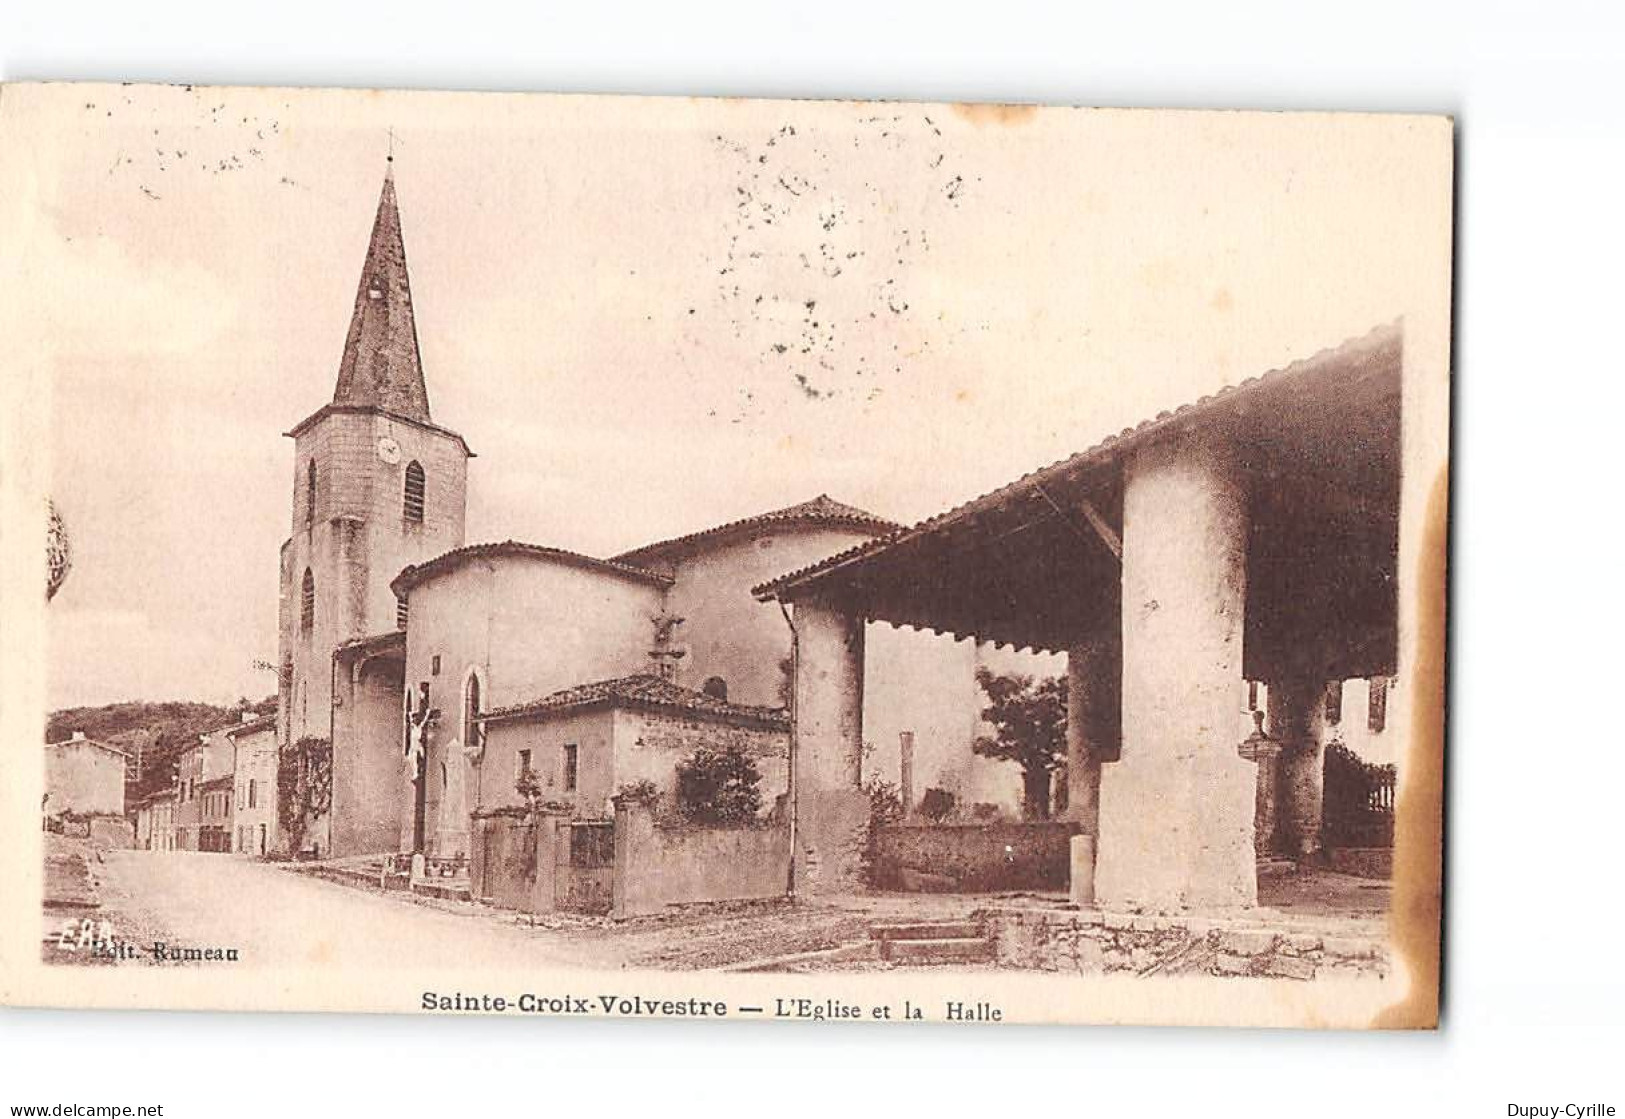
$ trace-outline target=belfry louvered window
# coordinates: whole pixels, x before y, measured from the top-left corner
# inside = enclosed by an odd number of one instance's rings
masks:
[[[304,572],[301,589],[300,626],[302,632],[309,633],[313,626],[315,601],[315,588],[313,574],[308,567]]]
[[[406,467],[403,497],[403,514],[406,520],[414,522],[422,522],[424,517],[426,480],[424,471],[420,464],[414,460]]]
[[[402,594],[396,594],[396,625],[398,630],[406,630],[408,623],[409,613],[408,598]]]

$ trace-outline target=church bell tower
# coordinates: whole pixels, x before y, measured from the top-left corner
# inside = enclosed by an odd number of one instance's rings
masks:
[[[392,166],[385,175],[331,401],[286,432],[295,441],[291,536],[282,547],[280,579],[280,694],[279,745],[285,747],[306,737],[329,738],[333,730],[333,652],[343,643],[405,628],[407,613],[388,585],[406,565],[419,563],[464,544],[467,460],[473,456],[462,436],[433,423],[422,367]]]

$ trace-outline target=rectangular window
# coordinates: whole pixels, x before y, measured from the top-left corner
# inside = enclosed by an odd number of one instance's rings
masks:
[[[1328,683],[1325,698],[1325,720],[1327,724],[1334,726],[1340,724],[1342,713],[1342,699],[1343,681],[1335,680]]]
[[[1368,719],[1368,730],[1373,733],[1380,733],[1385,729],[1386,721],[1387,693],[1390,680],[1385,677],[1377,677],[1369,680]]]
[[[1255,680],[1249,680],[1247,686],[1247,705],[1249,711],[1258,710],[1258,682]]]
[[[247,799],[248,807],[252,809],[256,807],[256,780],[250,779],[248,786],[248,794]]]
[[[529,749],[522,749],[518,751],[518,759],[516,776],[521,778],[530,770],[531,766],[532,751]]]
[[[431,659],[431,675],[439,675],[441,670],[441,658],[439,654],[434,654]]]
[[[578,772],[578,746],[574,744],[566,744],[564,748],[564,761],[563,784],[564,791],[571,792],[577,790]]]

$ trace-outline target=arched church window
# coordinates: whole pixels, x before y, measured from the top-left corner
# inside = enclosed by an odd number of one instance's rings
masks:
[[[703,694],[726,702],[728,698],[728,686],[726,680],[719,676],[712,676],[705,680],[701,690]]]
[[[301,590],[300,624],[301,632],[308,633],[313,627],[315,603],[315,586],[312,570],[307,567],[303,576]]]
[[[314,458],[307,460],[306,499],[305,518],[307,526],[314,524],[315,517],[317,490],[317,473]]]
[[[476,749],[482,745],[483,732],[478,720],[481,710],[481,689],[479,677],[476,673],[470,673],[465,685],[463,721],[463,741],[469,748]]]
[[[403,496],[403,514],[406,520],[421,523],[424,518],[426,479],[424,469],[415,459],[406,467]]]

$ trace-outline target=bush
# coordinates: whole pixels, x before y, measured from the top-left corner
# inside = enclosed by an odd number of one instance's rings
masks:
[[[952,814],[956,801],[955,794],[948,790],[937,787],[927,788],[920,804],[920,813],[934,823],[941,823]]]
[[[678,816],[683,822],[702,827],[740,827],[753,823],[762,803],[758,787],[761,776],[753,760],[739,746],[728,746],[721,749],[704,746],[678,765],[676,771],[676,807]]]
[[[861,859],[861,871],[865,880],[872,888],[878,885],[877,863],[878,859],[878,838],[880,829],[901,822],[905,816],[904,807],[898,786],[877,778],[872,778],[862,787],[869,799],[870,811],[868,832]]]
[[[641,803],[653,807],[662,799],[662,794],[657,784],[648,778],[622,784],[615,795],[614,800],[624,800]]]

